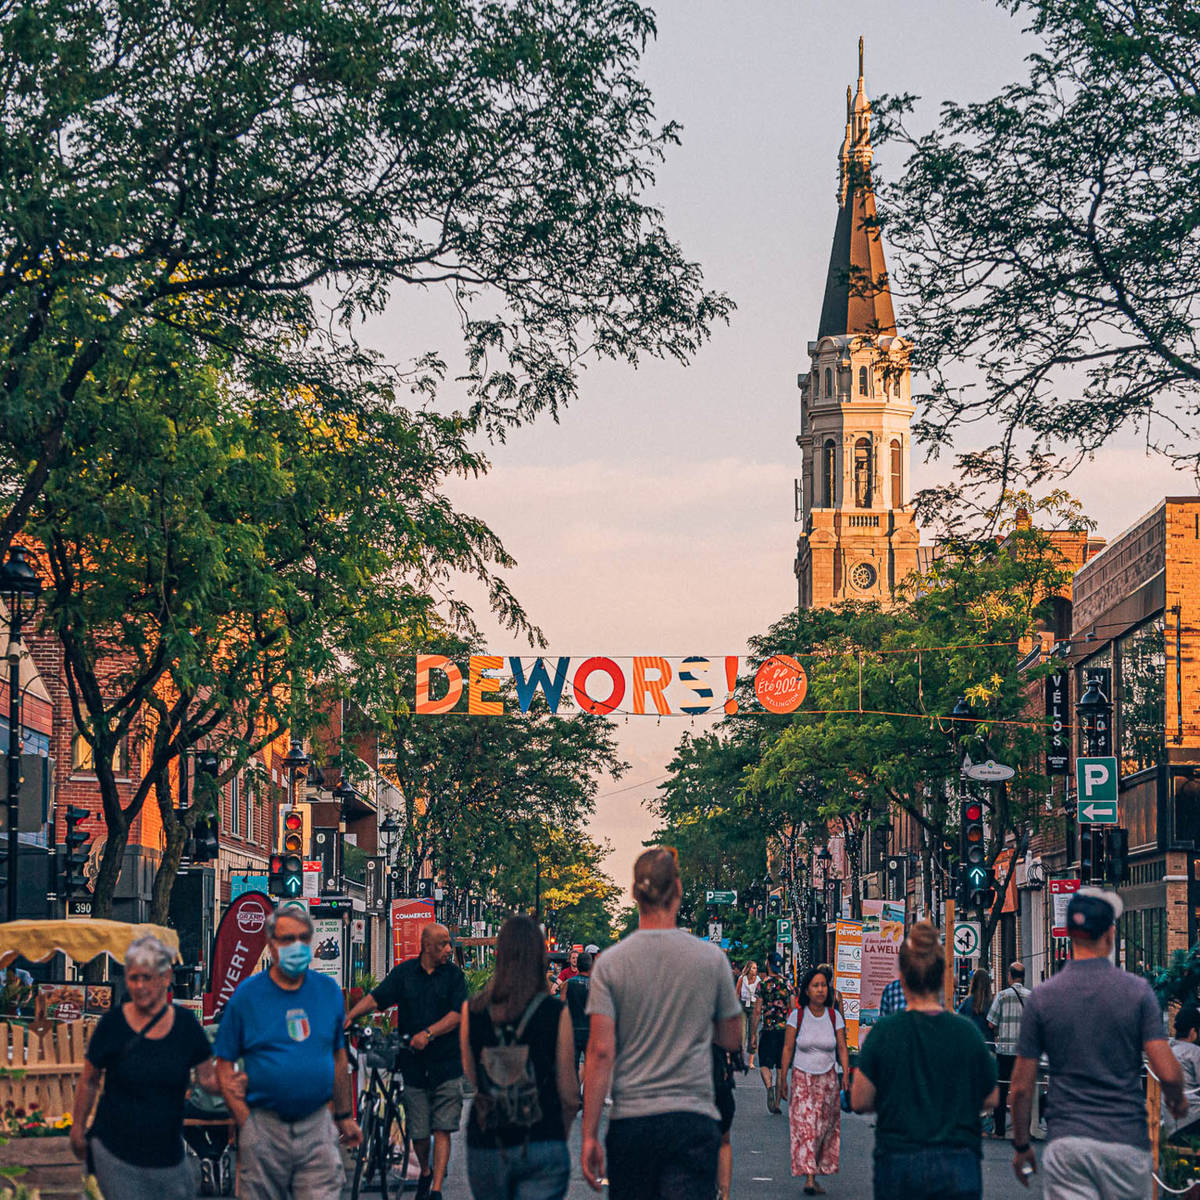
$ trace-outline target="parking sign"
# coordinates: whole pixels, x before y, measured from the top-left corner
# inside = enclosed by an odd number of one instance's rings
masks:
[[[1117,823],[1118,781],[1117,759],[1110,757],[1078,757],[1076,761],[1077,817],[1081,824],[1113,824]]]

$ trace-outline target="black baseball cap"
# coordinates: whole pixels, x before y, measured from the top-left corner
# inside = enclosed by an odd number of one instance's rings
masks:
[[[1069,935],[1076,933],[1093,940],[1099,938],[1119,919],[1123,912],[1123,903],[1117,893],[1096,887],[1080,887],[1073,895],[1067,906],[1067,926]]]
[[[783,965],[783,958],[778,952],[773,952],[768,955],[767,961],[769,968],[773,971],[778,971],[782,969]]]

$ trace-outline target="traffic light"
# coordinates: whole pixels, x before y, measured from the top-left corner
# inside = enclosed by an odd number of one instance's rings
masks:
[[[1083,884],[1089,884],[1093,881],[1094,861],[1094,845],[1091,826],[1081,826],[1079,841],[1080,879]]]
[[[68,900],[74,893],[86,890],[87,882],[82,870],[88,859],[88,852],[83,848],[89,840],[89,835],[78,827],[80,822],[90,814],[88,809],[67,804],[64,813],[66,829],[64,839],[66,850],[64,865],[64,895]]]
[[[982,803],[976,799],[968,799],[961,804],[961,855],[964,866],[964,899],[968,905],[978,907],[984,905],[989,884],[989,873],[985,860],[983,813]]]
[[[207,816],[198,819],[194,827],[192,859],[196,863],[212,861],[219,857],[219,827],[218,818],[214,816]]]
[[[273,893],[288,898],[300,897],[303,893],[303,864],[305,859],[310,828],[310,806],[305,803],[279,808],[279,836],[278,853],[272,857],[269,885]]]
[[[279,823],[277,851],[286,854],[295,854],[303,861],[310,858],[311,842],[311,805],[307,803],[298,803],[290,806],[284,805],[279,808]]]
[[[1106,830],[1108,875],[1109,880],[1116,885],[1126,882],[1129,877],[1128,846],[1128,832],[1126,828],[1113,827]]]
[[[1092,875],[1094,880],[1103,882],[1107,877],[1106,860],[1106,846],[1105,829],[1094,827],[1091,832],[1092,842]]]

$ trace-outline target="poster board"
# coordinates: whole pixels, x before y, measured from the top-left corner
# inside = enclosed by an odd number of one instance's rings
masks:
[[[847,1046],[851,1049],[858,1049],[860,1007],[861,1003],[861,970],[863,935],[863,922],[839,919],[836,923],[835,936],[835,986],[843,1001]]]
[[[880,900],[864,900],[862,904],[863,918],[862,939],[859,1043],[864,1040],[869,1030],[880,1018],[879,1006],[884,988],[898,977],[898,962],[900,945],[904,936],[904,907],[902,903]]]
[[[341,917],[319,917],[314,919],[312,971],[331,977],[340,988],[343,984],[345,953],[344,936],[345,932],[344,923]]]
[[[393,965],[419,956],[421,932],[426,925],[434,923],[434,901],[430,899],[397,899],[392,901]]]

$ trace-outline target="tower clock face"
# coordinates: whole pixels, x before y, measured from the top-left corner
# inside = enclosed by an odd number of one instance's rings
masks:
[[[853,587],[863,591],[870,590],[875,584],[877,576],[875,569],[872,565],[865,561],[856,563],[850,570],[850,581]]]

